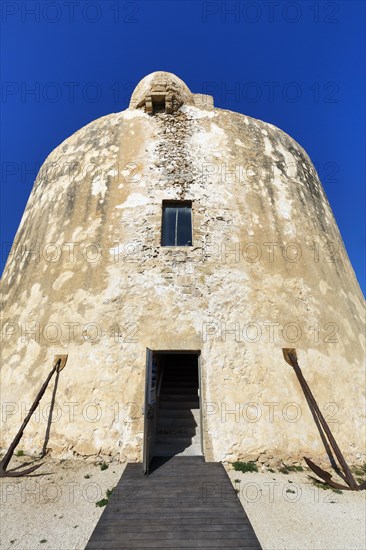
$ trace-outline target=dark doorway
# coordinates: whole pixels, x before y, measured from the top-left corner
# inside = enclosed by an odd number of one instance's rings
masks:
[[[159,95],[153,95],[152,98],[153,112],[154,114],[159,113],[164,113],[166,109],[165,95]]]
[[[190,456],[202,455],[202,448],[201,441],[199,359],[199,352],[169,352],[148,350],[147,359],[147,378],[145,412],[144,463],[144,471],[148,472],[148,466],[153,457]]]

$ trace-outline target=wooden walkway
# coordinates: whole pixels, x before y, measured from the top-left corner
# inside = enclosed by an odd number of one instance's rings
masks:
[[[87,550],[152,549],[188,549],[195,550],[203,548],[238,549],[260,550],[261,546],[235,492],[228,476],[221,463],[205,463],[203,456],[166,458],[154,459],[149,476],[142,476],[142,464],[128,464],[105,509],[86,547]]]

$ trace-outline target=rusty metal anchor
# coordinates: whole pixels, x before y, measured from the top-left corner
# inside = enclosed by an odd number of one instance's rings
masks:
[[[0,477],[21,477],[31,473],[40,467],[43,463],[38,464],[29,468],[21,470],[6,471],[8,465],[12,457],[14,452],[20,441],[24,431],[31,417],[38,406],[41,399],[44,394],[49,383],[52,377],[55,372],[59,373],[65,366],[67,361],[68,355],[56,355],[54,359],[54,365],[47,378],[38,393],[33,404],[23,422],[19,430],[0,463]]]
[[[336,471],[344,480],[347,484],[347,486],[338,483],[332,480],[332,474],[317,466],[313,461],[308,458],[304,457],[304,459],[311,470],[324,481],[321,482],[315,478],[318,482],[325,484],[338,489],[359,491],[366,489],[366,481],[358,485],[340,449],[337,444],[333,435],[303,375],[300,367],[298,363],[296,350],[292,348],[283,348],[283,354],[285,361],[293,367],[303,391],[327,452],[330,456],[332,464]],[[331,452],[330,447],[331,447],[339,463],[340,469],[338,467]]]

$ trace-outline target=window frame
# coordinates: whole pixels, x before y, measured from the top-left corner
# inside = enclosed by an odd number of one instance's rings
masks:
[[[160,246],[167,248],[187,248],[193,246],[193,200],[181,200],[177,199],[173,200],[167,199],[162,201],[161,214],[161,229]],[[175,245],[167,244],[163,244],[164,216],[164,209],[169,206],[174,207],[189,207],[191,216],[190,215],[191,221],[191,244],[183,245],[173,244]],[[176,233],[175,240],[176,240],[177,235]]]

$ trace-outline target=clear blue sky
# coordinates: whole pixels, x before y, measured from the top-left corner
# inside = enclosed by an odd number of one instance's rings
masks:
[[[216,106],[244,113],[276,125],[294,137],[308,152],[319,172],[359,282],[365,292],[364,231],[365,205],[365,109],[364,105],[365,93],[365,3],[361,1],[230,1],[103,1],[3,1],[1,5],[2,33],[2,85],[1,272],[4,265],[9,245],[13,240],[35,178],[34,171],[57,145],[81,127],[100,116],[125,109],[133,88],[144,75],[156,70],[170,71],[180,76],[195,93],[206,92],[213,94]]]

